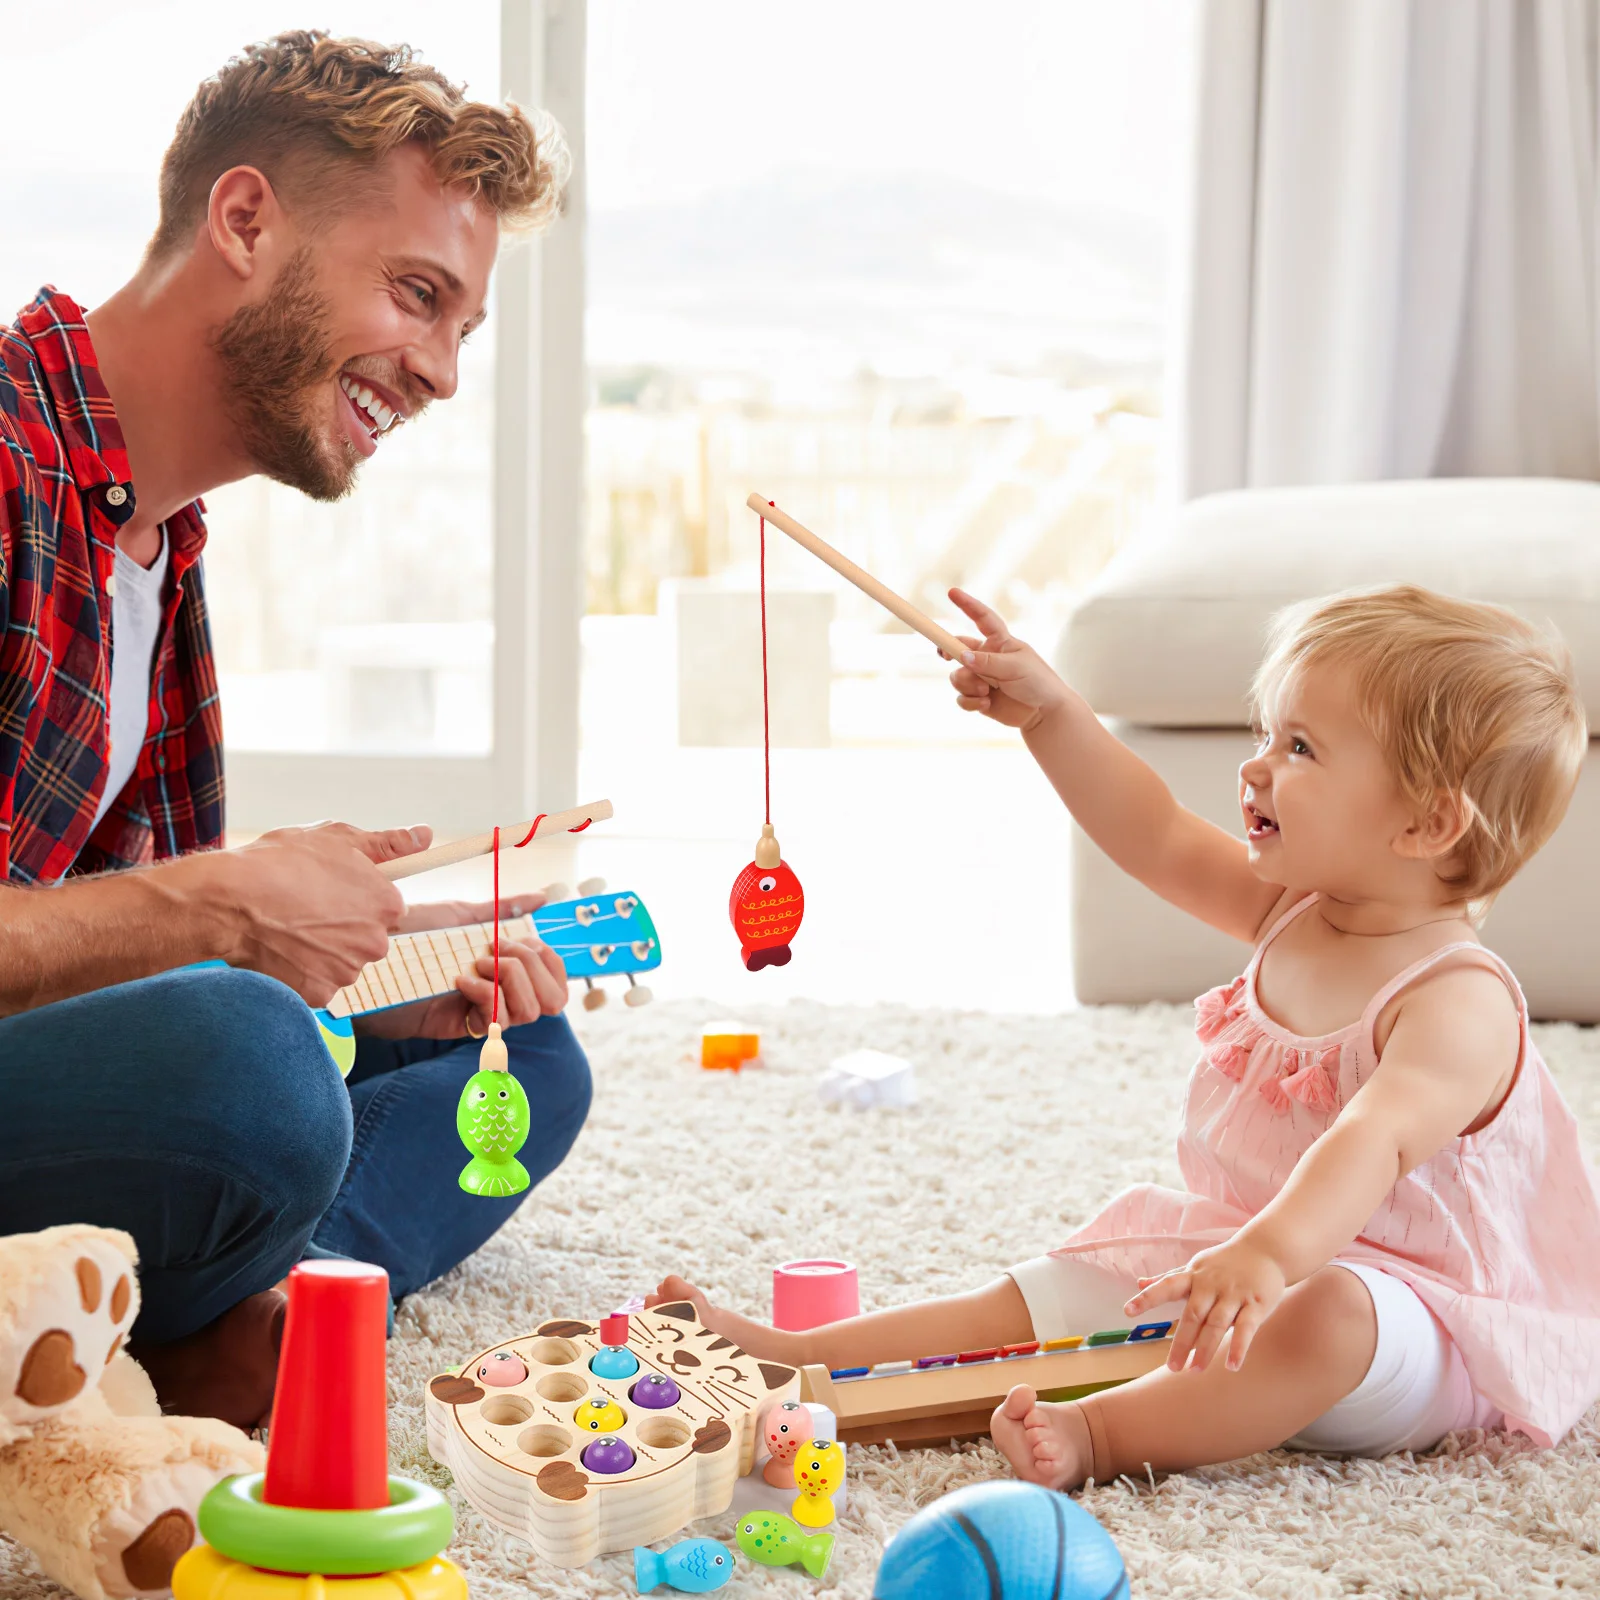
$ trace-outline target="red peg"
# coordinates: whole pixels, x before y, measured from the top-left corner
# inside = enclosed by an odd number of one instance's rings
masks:
[[[601,1343],[606,1346],[621,1347],[627,1343],[629,1328],[629,1315],[623,1311],[602,1318],[600,1324],[600,1333]]]
[[[389,1292],[387,1274],[376,1266],[339,1260],[313,1260],[296,1265],[288,1280],[288,1303],[270,1430],[263,1500],[276,1506],[322,1510],[373,1510],[390,1505],[386,1425],[386,1327]]]

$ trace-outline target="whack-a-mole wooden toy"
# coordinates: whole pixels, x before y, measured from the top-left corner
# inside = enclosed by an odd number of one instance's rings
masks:
[[[540,1556],[564,1568],[580,1567],[602,1554],[666,1539],[690,1522],[727,1509],[738,1478],[752,1470],[759,1414],[769,1403],[798,1398],[800,1373],[792,1367],[756,1359],[702,1324],[690,1302],[677,1302],[599,1323],[557,1319],[486,1350],[454,1372],[432,1378],[426,1400],[429,1451],[452,1472],[463,1495],[493,1524],[529,1542]]]

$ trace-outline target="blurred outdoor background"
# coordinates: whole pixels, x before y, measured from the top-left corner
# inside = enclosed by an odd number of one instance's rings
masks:
[[[762,822],[756,520],[743,503],[757,489],[943,621],[954,581],[995,602],[1021,634],[1048,650],[1075,595],[1161,501],[1170,259],[1185,171],[1190,44],[1187,0],[1007,0],[970,4],[819,0],[802,11],[725,0],[589,0],[588,13],[586,424],[580,798],[609,794],[619,814],[576,865],[643,891],[669,951],[657,992],[930,1001],[1045,1010],[1072,1004],[1066,965],[1066,819],[1012,734],[957,711],[933,649],[778,534],[770,534],[775,823],[811,906],[793,965],[781,972],[743,973],[726,924],[726,893]],[[232,749],[481,755],[492,737],[494,339],[489,328],[465,349],[460,395],[384,445],[349,501],[320,507],[259,479],[207,496],[212,536],[205,564]],[[31,226],[0,243],[0,299],[9,313],[50,279],[91,308],[130,273],[154,223],[158,157],[195,82],[246,41],[295,24],[369,33],[376,19],[354,0],[322,0],[312,13],[282,0],[154,0],[136,9],[85,0],[103,46],[85,67],[43,12],[8,21],[12,112],[0,127],[0,203]],[[498,3],[394,0],[380,24],[476,93],[498,93]],[[120,103],[114,143],[90,120],[49,115],[50,84],[114,67]],[[55,145],[48,175],[28,160],[24,142],[48,120]],[[929,943],[930,907],[948,915]],[[978,932],[1004,926],[1004,951]]]

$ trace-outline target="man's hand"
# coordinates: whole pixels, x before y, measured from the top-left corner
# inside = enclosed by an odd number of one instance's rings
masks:
[[[989,606],[958,588],[951,588],[949,598],[982,630],[982,639],[961,636],[973,658],[970,663],[958,663],[949,680],[957,693],[957,704],[964,710],[978,711],[996,721],[1026,732],[1067,699],[1068,690],[1058,674],[1029,646],[1011,635],[1004,620]]]
[[[311,827],[274,830],[244,847],[209,858],[223,881],[238,931],[226,958],[232,966],[249,968],[280,979],[313,1006],[323,1005],[340,988],[353,981],[365,964],[386,954],[389,934],[399,928],[406,909],[399,889],[375,869],[377,863],[416,853],[429,845],[432,831],[426,827],[369,832],[345,824],[325,823]]]
[[[1167,1365],[1173,1371],[1183,1371],[1192,1350],[1196,1371],[1208,1367],[1230,1327],[1234,1330],[1226,1363],[1229,1371],[1240,1369],[1257,1330],[1280,1302],[1286,1290],[1286,1275],[1273,1257],[1246,1239],[1236,1239],[1196,1254],[1185,1267],[1154,1278],[1140,1279],[1140,1292],[1126,1303],[1125,1314],[1135,1318],[1148,1308],[1184,1298],[1188,1302],[1175,1329]]]
[[[408,906],[396,931],[400,933],[411,933],[476,925],[490,922],[495,916],[495,902],[491,900],[476,902],[454,900]],[[500,902],[499,918],[503,921],[529,915],[547,903],[548,895],[543,891],[533,891],[517,895],[505,895]]]
[[[355,1021],[357,1033],[382,1038],[458,1038],[467,1033],[480,1036],[486,1031],[494,1005],[493,954],[478,959],[475,971],[459,976],[455,993],[367,1015]],[[559,956],[537,939],[513,941],[502,940],[500,956],[501,989],[498,1021],[506,1028],[562,1012],[568,1000],[567,974]],[[411,932],[484,923],[494,919],[495,902],[470,903],[456,901],[413,907],[407,912],[399,931]],[[501,899],[499,920],[529,914],[546,900],[540,892]]]

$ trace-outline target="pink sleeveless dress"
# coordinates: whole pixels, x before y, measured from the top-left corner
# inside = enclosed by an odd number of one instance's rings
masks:
[[[1475,1389],[1506,1417],[1506,1425],[1549,1447],[1566,1433],[1600,1394],[1600,1197],[1571,1111],[1529,1036],[1526,1003],[1513,974],[1496,955],[1470,940],[1444,947],[1405,970],[1373,997],[1359,1021],[1316,1039],[1293,1035],[1266,1016],[1257,996],[1257,974],[1265,951],[1289,923],[1316,902],[1314,894],[1293,905],[1269,931],[1242,977],[1195,1002],[1201,1053],[1190,1078],[1177,1156],[1187,1193],[1155,1185],[1131,1187],[1051,1254],[1082,1257],[1125,1277],[1152,1276],[1181,1266],[1197,1251],[1225,1240],[1275,1197],[1301,1157],[1379,1066],[1373,1030],[1382,1008],[1400,991],[1443,966],[1472,963],[1499,973],[1518,1006],[1522,1045],[1514,1083],[1492,1122],[1471,1135],[1456,1138],[1400,1180],[1351,1245],[1334,1258],[1378,1267],[1407,1283],[1454,1339]]]

